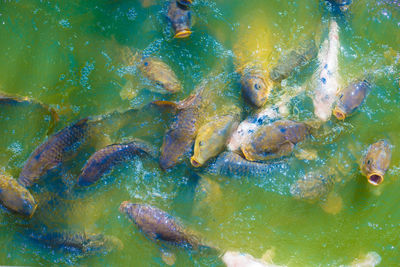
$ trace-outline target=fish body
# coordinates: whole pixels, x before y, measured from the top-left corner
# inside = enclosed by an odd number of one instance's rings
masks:
[[[294,198],[309,201],[311,202],[319,200],[324,197],[326,197],[333,187],[334,183],[334,176],[321,172],[309,172],[303,177],[298,180],[291,186],[290,191],[291,194]]]
[[[60,248],[68,250],[76,251],[82,254],[87,255],[102,254],[106,254],[112,251],[123,248],[122,242],[117,238],[113,236],[108,236],[101,234],[94,234],[82,232],[62,231],[45,232],[39,231],[29,231],[29,237],[34,240],[41,243],[53,248]]]
[[[153,206],[142,204],[136,204],[125,201],[120,205],[119,211],[128,215],[130,219],[134,222],[142,232],[153,240],[159,240],[174,244],[174,245],[188,247],[192,249],[197,249],[201,246],[198,237],[190,233],[169,214]]]
[[[37,207],[37,204],[33,197],[27,189],[19,184],[17,181],[8,175],[0,173],[0,200],[5,207],[12,211],[25,216],[32,217]]]
[[[333,105],[336,100],[338,89],[338,55],[340,46],[339,37],[339,28],[335,20],[331,20],[329,30],[329,36],[328,40],[325,40],[318,56],[319,58],[320,66],[318,71],[317,84],[316,84],[313,98],[314,112],[317,117],[322,121],[327,121],[331,117]]]
[[[367,152],[363,160],[361,168],[362,172],[367,178],[369,183],[376,186],[382,183],[384,179],[384,175],[389,167],[391,159],[391,148],[389,143],[385,140],[380,140],[369,147]]]
[[[340,93],[335,107],[333,111],[334,116],[338,119],[343,121],[347,117],[351,115],[363,102],[369,90],[370,86],[369,82],[365,80],[357,81],[352,83],[342,91]]]
[[[167,17],[171,24],[175,32],[174,37],[177,38],[184,38],[189,37],[192,33],[190,29],[192,24],[192,16],[191,11],[189,6],[181,3],[180,1],[172,0],[171,0],[168,9]],[[189,1],[185,1],[183,2],[187,2]]]
[[[101,177],[101,176],[110,171],[113,167],[119,163],[129,160],[136,156],[147,155],[154,155],[151,146],[143,141],[139,140],[120,144],[115,144],[107,146],[94,153],[88,160],[82,169],[77,181],[78,185],[83,186],[87,186],[92,184],[98,181]]]
[[[164,170],[174,167],[181,159],[184,153],[189,151],[196,136],[204,115],[202,112],[208,103],[207,91],[203,84],[197,89],[195,94],[190,96],[186,99],[176,106],[178,110],[176,115],[173,120],[170,127],[164,136],[159,163],[161,168]]]
[[[191,159],[191,164],[195,167],[199,167],[206,163],[209,159],[216,156],[223,151],[226,144],[228,138],[231,134],[233,130],[237,127],[238,123],[238,115],[229,114],[224,116],[215,117],[213,120],[206,124],[201,127],[195,141],[194,149],[194,153]]]
[[[289,77],[292,72],[298,67],[304,66],[314,58],[318,53],[316,45],[314,40],[309,40],[303,42],[299,47],[291,51],[286,55],[279,59],[277,65],[271,69],[270,76],[271,80],[275,82],[279,82]]]
[[[303,123],[286,120],[280,120],[270,124],[259,127],[247,144],[243,144],[241,147],[242,152],[247,160],[254,161],[266,160],[280,157],[288,155],[292,152],[295,144],[305,139],[309,134],[309,129],[307,125]]]
[[[182,90],[181,84],[173,70],[164,62],[159,59],[154,58],[150,57],[146,57],[140,62],[138,67],[143,75],[153,83],[161,88],[161,93],[176,93]]]
[[[18,182],[25,187],[29,187],[39,180],[41,176],[51,169],[57,167],[60,163],[69,158],[82,143],[84,143],[89,134],[90,125],[87,117],[70,126],[66,127],[51,137],[45,142],[34,150],[28,159],[23,168],[18,179]]]
[[[222,152],[217,158],[217,159],[210,169],[210,172],[226,176],[235,176],[239,177],[252,176],[264,176],[279,168],[282,168],[286,165],[282,163],[264,163],[252,162],[247,160],[243,158],[239,155],[233,152]]]

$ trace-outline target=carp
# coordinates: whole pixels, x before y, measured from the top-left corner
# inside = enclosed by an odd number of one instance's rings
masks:
[[[338,99],[335,108],[333,109],[333,113],[336,118],[340,120],[343,120],[354,112],[363,102],[369,90],[370,86],[369,82],[366,79],[361,81],[357,81],[352,83],[347,87],[339,93]]]
[[[334,183],[334,176],[330,174],[325,174],[321,172],[309,172],[303,177],[297,180],[290,188],[290,192],[293,197],[297,199],[300,199],[312,202],[319,200],[324,197],[326,197],[333,187]]]
[[[339,28],[335,20],[330,20],[329,37],[323,44],[318,56],[319,60],[319,67],[316,74],[317,75],[315,89],[313,98],[314,112],[317,118],[318,118],[322,121],[328,121],[332,113],[332,109],[338,92],[338,57],[340,45],[339,38]]]
[[[184,153],[190,150],[199,128],[204,114],[203,112],[209,102],[208,90],[204,81],[195,91],[196,92],[184,100],[176,104],[171,102],[163,101],[152,102],[157,105],[169,105],[174,107],[177,109],[177,113],[165,135],[163,141],[159,163],[161,168],[164,170],[174,167],[180,160]]]
[[[22,186],[14,179],[10,176],[2,173],[0,173],[0,200],[5,207],[12,211],[25,216],[32,217],[36,210],[37,204],[30,192],[26,188]]]
[[[200,242],[200,238],[181,225],[177,220],[167,213],[160,209],[149,205],[132,203],[128,201],[123,201],[120,206],[119,211],[128,215],[129,219],[134,222],[141,231],[151,239],[154,241],[159,240],[164,241],[179,246],[187,247],[191,249],[196,250],[207,247]]]
[[[117,238],[113,236],[109,236],[101,234],[95,234],[83,232],[63,231],[53,231],[27,230],[29,238],[53,248],[59,248],[71,251],[74,251],[84,255],[106,254],[116,250],[121,250],[123,247],[123,243]]]
[[[233,130],[237,127],[238,123],[238,115],[233,115],[229,114],[224,116],[217,117],[208,123],[204,125],[199,129],[199,133],[196,138],[194,148],[194,153],[191,159],[191,164],[195,167],[199,167],[206,163],[209,159],[218,155],[224,148],[226,144],[228,138],[231,134]]]
[[[286,165],[283,163],[278,162],[276,163],[261,163],[248,161],[237,154],[232,152],[224,152],[220,154],[214,164],[210,167],[209,171],[220,175],[229,176],[233,175],[238,177],[249,176],[263,176],[267,175],[273,171],[277,169],[283,169]]]
[[[376,186],[380,185],[383,182],[385,173],[389,167],[391,159],[391,147],[389,143],[385,140],[380,140],[369,147],[367,152],[362,162],[361,170],[363,174],[367,177],[369,183]]]
[[[171,0],[168,9],[167,17],[171,24],[175,32],[174,34],[174,38],[184,38],[189,37],[192,33],[190,29],[192,24],[191,17],[192,16],[191,11],[189,6],[182,3],[180,2],[182,1]],[[190,1],[183,1],[186,2],[192,2]]]
[[[308,40],[301,43],[299,47],[280,58],[276,66],[271,69],[270,76],[271,80],[275,82],[279,82],[289,77],[292,72],[298,67],[304,66],[308,63],[314,58],[315,58],[318,52],[316,45],[314,40]]]
[[[40,177],[50,170],[56,167],[61,163],[71,157],[74,153],[86,140],[90,131],[90,124],[87,117],[84,119],[80,120],[74,124],[66,127],[50,137],[45,142],[35,149],[26,162],[19,176],[18,181],[20,184],[26,187],[30,187],[40,179]]]
[[[241,145],[241,151],[247,160],[254,161],[266,160],[289,155],[293,151],[294,145],[303,140],[309,135],[309,127],[304,123],[287,120],[280,120],[268,125],[260,126],[252,136],[248,143]]]
[[[173,70],[164,62],[159,59],[151,57],[146,57],[139,63],[138,68],[144,76],[153,83],[161,88],[160,93],[176,93],[182,90],[181,84]]]
[[[131,159],[136,156],[149,155],[154,156],[155,152],[153,150],[150,145],[143,141],[139,140],[118,144],[113,144],[106,147],[100,150],[95,152],[88,160],[83,167],[79,176],[77,180],[77,184],[81,186],[87,186],[92,184],[98,181],[101,177],[101,176],[110,171],[116,165],[123,162]]]

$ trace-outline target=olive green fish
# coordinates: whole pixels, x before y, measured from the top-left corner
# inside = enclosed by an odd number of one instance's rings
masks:
[[[309,134],[309,127],[304,123],[287,120],[279,120],[271,124],[260,126],[254,133],[249,141],[241,146],[242,152],[246,159],[252,161],[266,160],[280,157],[288,155],[292,152],[295,144],[305,139]]]
[[[27,189],[19,184],[17,181],[10,176],[2,173],[0,173],[0,200],[5,207],[10,210],[17,213],[25,216],[32,217],[37,207],[37,204],[33,197]]]
[[[23,168],[18,179],[18,182],[25,187],[30,187],[39,180],[41,176],[51,169],[55,168],[62,162],[72,156],[76,150],[88,137],[90,129],[90,124],[87,117],[70,126],[64,128],[54,135],[48,138],[48,140],[34,150],[28,159]]]
[[[92,184],[98,181],[101,177],[101,176],[110,171],[116,165],[123,162],[131,159],[135,157],[135,156],[150,155],[154,156],[155,153],[153,148],[145,142],[140,140],[134,140],[136,141],[125,142],[127,143],[116,144],[110,145],[94,153],[88,160],[82,169],[80,174],[77,180],[77,184],[81,186],[87,186]]]
[[[367,152],[363,160],[361,168],[362,173],[367,177],[369,183],[376,186],[381,184],[383,182],[385,173],[389,167],[391,159],[391,148],[389,143],[385,140],[380,140],[369,147]]]
[[[194,149],[194,153],[191,159],[191,164],[195,167],[199,167],[206,163],[209,159],[216,156],[223,151],[226,144],[227,140],[233,131],[238,125],[238,120],[239,118],[237,114],[229,114],[229,115],[214,117],[210,122],[206,124],[201,127],[195,141]]]
[[[290,191],[291,195],[295,198],[304,200],[312,202],[317,201],[324,197],[326,197],[333,187],[334,183],[334,176],[326,173],[318,172],[309,172],[303,177],[298,180],[291,186]]]
[[[366,79],[361,81],[356,81],[352,83],[347,87],[344,90],[340,91],[336,105],[333,111],[334,116],[339,120],[343,120],[347,117],[351,115],[363,102],[369,90],[370,86],[369,82]]]
[[[182,1],[171,0],[168,9],[167,17],[170,22],[171,23],[175,33],[174,34],[174,38],[185,38],[190,36],[192,32],[191,31],[191,24],[192,26],[191,15],[192,17],[191,11],[189,5],[188,5],[181,3]],[[187,2],[192,2],[190,1],[184,1]]]

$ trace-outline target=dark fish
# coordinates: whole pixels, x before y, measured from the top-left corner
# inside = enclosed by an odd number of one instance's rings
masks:
[[[241,75],[241,85],[243,96],[249,103],[257,107],[261,107],[267,102],[268,98],[272,85],[265,77],[264,72],[254,68],[246,68]]]
[[[298,180],[291,186],[290,191],[291,195],[295,198],[313,202],[318,200],[328,195],[333,187],[334,183],[334,176],[326,173],[318,172],[310,172],[303,177]]]
[[[49,139],[37,148],[35,150],[29,157],[22,170],[18,179],[18,182],[25,187],[29,187],[39,180],[41,176],[45,174],[49,170],[58,166],[62,162],[72,156],[77,148],[83,143],[84,143],[89,134],[90,128],[88,118],[85,118],[72,125],[65,128],[49,138]]]
[[[0,200],[5,207],[14,212],[21,214],[25,216],[32,217],[37,207],[37,204],[33,197],[27,189],[19,184],[17,181],[10,176],[0,173]]]
[[[145,142],[140,140],[128,142],[127,143],[117,144],[110,145],[94,153],[88,160],[82,169],[77,183],[81,186],[87,186],[92,184],[96,182],[100,179],[102,175],[110,171],[116,165],[123,162],[131,159],[136,156],[149,155],[154,156],[155,152],[153,150],[150,145]]]
[[[260,126],[252,136],[248,143],[242,145],[241,148],[243,154],[247,160],[254,161],[273,159],[288,155],[292,152],[295,144],[305,139],[309,134],[309,128],[305,123],[286,120],[280,120],[271,124]]]
[[[270,78],[275,82],[279,82],[284,79],[290,76],[293,71],[298,67],[304,66],[314,58],[317,56],[318,50],[315,44],[314,40],[309,40],[304,42],[296,49],[291,51],[286,55],[279,59],[277,64],[270,73]]]
[[[185,152],[189,151],[200,127],[202,118],[204,115],[202,112],[208,103],[207,90],[203,84],[195,91],[197,92],[178,104],[174,104],[170,102],[162,101],[157,102],[160,106],[164,103],[174,105],[178,110],[176,115],[172,123],[163,140],[163,144],[161,148],[160,167],[164,170],[171,168],[178,163]]]
[[[188,5],[186,5],[182,4],[175,0],[171,0],[169,5],[167,17],[171,23],[175,33],[174,37],[177,38],[185,38],[190,36],[192,32],[190,30],[192,22],[191,21],[191,11]]]
[[[389,167],[391,159],[391,148],[389,143],[385,140],[380,140],[369,147],[366,155],[363,160],[361,168],[362,172],[367,178],[369,183],[376,186],[381,184],[383,182],[385,173]]]
[[[159,240],[168,242],[178,246],[184,246],[196,250],[206,246],[202,245],[198,236],[191,233],[180,224],[177,220],[167,213],[153,206],[142,204],[136,204],[125,201],[120,205],[119,211],[128,215],[131,220],[136,224],[141,231],[153,240]]]
[[[110,252],[115,250],[119,250],[123,248],[122,242],[117,238],[113,236],[108,236],[101,234],[91,234],[83,232],[61,231],[48,232],[44,231],[37,231],[29,230],[28,234],[30,238],[53,248],[60,248],[68,250],[75,251],[81,254],[87,255],[100,254],[106,254]]]
[[[214,164],[209,168],[210,172],[226,176],[232,176],[232,175],[241,177],[246,176],[264,176],[269,174],[273,171],[278,169],[282,169],[287,165],[281,162],[273,163],[261,163],[248,161],[237,154],[233,152],[225,152],[220,154]]]
[[[340,120],[343,120],[350,115],[361,105],[365,98],[370,88],[370,84],[365,80],[357,81],[352,83],[340,93],[337,101],[336,106],[333,110],[333,113],[336,118]]]

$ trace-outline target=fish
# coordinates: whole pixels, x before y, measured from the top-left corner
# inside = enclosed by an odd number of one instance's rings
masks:
[[[186,38],[190,36],[192,32],[191,30],[192,20],[192,16],[191,11],[189,6],[181,3],[180,1],[172,0],[171,0],[169,4],[168,10],[167,17],[173,28],[175,32],[174,34],[174,38]],[[183,2],[187,2],[189,1],[185,1]]]
[[[106,173],[110,171],[116,165],[123,162],[131,159],[136,156],[149,155],[155,156],[154,150],[151,145],[143,141],[139,140],[132,141],[119,144],[114,144],[107,146],[100,150],[95,152],[88,160],[83,167],[79,176],[76,183],[80,186],[88,186],[96,182]]]
[[[338,100],[337,100],[335,108],[333,109],[333,113],[336,118],[340,120],[344,120],[344,119],[352,114],[363,102],[366,97],[368,92],[370,88],[370,83],[366,80],[352,82],[352,83],[339,93]]]
[[[144,76],[154,84],[160,87],[160,93],[176,93],[182,91],[182,86],[175,73],[166,63],[159,59],[152,57],[145,57],[138,63],[138,68]]]
[[[290,190],[291,195],[296,199],[299,199],[307,201],[312,202],[319,200],[327,196],[332,189],[334,184],[334,176],[329,172],[315,171],[311,171],[291,185]]]
[[[160,209],[149,205],[144,204],[132,203],[128,201],[123,201],[120,206],[119,211],[127,215],[131,221],[135,223],[140,230],[153,241],[159,240],[178,246],[186,247],[190,249],[197,250],[210,247],[201,243],[200,237],[192,233],[173,217],[171,215]]]
[[[338,82],[339,73],[338,72],[338,57],[340,45],[339,38],[339,28],[335,20],[330,20],[329,37],[324,42],[318,56],[319,60],[319,67],[316,74],[317,76],[313,98],[314,112],[317,118],[324,122],[330,119],[332,112],[333,105],[335,102],[339,87]]]
[[[270,76],[271,80],[275,82],[279,82],[289,77],[292,72],[297,68],[308,64],[311,60],[315,58],[318,52],[315,41],[311,39],[312,40],[307,40],[302,42],[296,49],[290,51],[290,52],[279,59],[277,65],[271,69]]]
[[[231,134],[233,130],[237,127],[238,123],[238,114],[229,114],[222,116],[218,116],[214,118],[208,123],[202,126],[199,130],[199,132],[195,140],[194,151],[191,161],[192,166],[199,167],[205,164],[209,159],[214,157],[223,151],[226,144],[228,138]]]
[[[331,3],[340,9],[340,11],[344,12],[348,10],[352,2],[352,0],[327,0]]]
[[[90,133],[91,125],[88,118],[84,118],[72,125],[66,127],[50,137],[45,142],[35,149],[26,162],[19,176],[18,181],[23,187],[30,187],[35,183],[48,171],[56,167],[61,163],[71,157],[74,153],[86,140]]]
[[[162,106],[163,105],[175,107],[174,108],[178,111],[164,137],[159,161],[160,167],[164,170],[170,169],[180,162],[184,153],[189,151],[201,125],[204,114],[202,114],[209,102],[208,90],[206,87],[206,82],[202,82],[195,90],[195,93],[179,103],[175,103],[166,101],[155,101],[154,104]]]
[[[9,175],[4,173],[0,173],[0,200],[3,205],[9,210],[27,217],[32,217],[35,212],[37,208],[37,203],[30,192],[26,188],[22,186],[14,179]]]
[[[233,152],[223,152],[218,156],[216,160],[208,169],[209,172],[220,175],[229,176],[245,177],[248,176],[265,176],[269,174],[273,171],[279,169],[284,169],[286,166],[286,164],[281,162],[267,163],[262,163],[249,161],[245,159],[239,155]]]
[[[293,151],[294,145],[303,140],[310,134],[309,127],[305,123],[286,120],[279,120],[271,124],[260,126],[252,136],[248,143],[242,145],[241,150],[246,159],[250,161],[259,161],[277,158],[288,155]]]
[[[270,91],[273,85],[266,79],[266,75],[264,71],[259,68],[255,67],[250,68],[245,68],[241,73],[241,77],[240,81],[243,95],[246,100],[251,104],[256,107],[261,107],[267,102]]]
[[[82,232],[77,232],[66,230],[59,230],[48,231],[33,229],[35,230],[27,230],[28,236],[31,239],[48,246],[52,248],[63,249],[77,252],[84,255],[108,254],[109,253],[116,250],[121,250],[123,247],[123,243],[116,237],[109,235],[97,234]]]
[[[384,176],[390,165],[391,157],[391,147],[390,143],[386,140],[380,140],[369,146],[366,154],[363,159],[362,163],[361,168],[362,173],[366,176],[369,183],[375,186],[380,185],[384,180]]]

